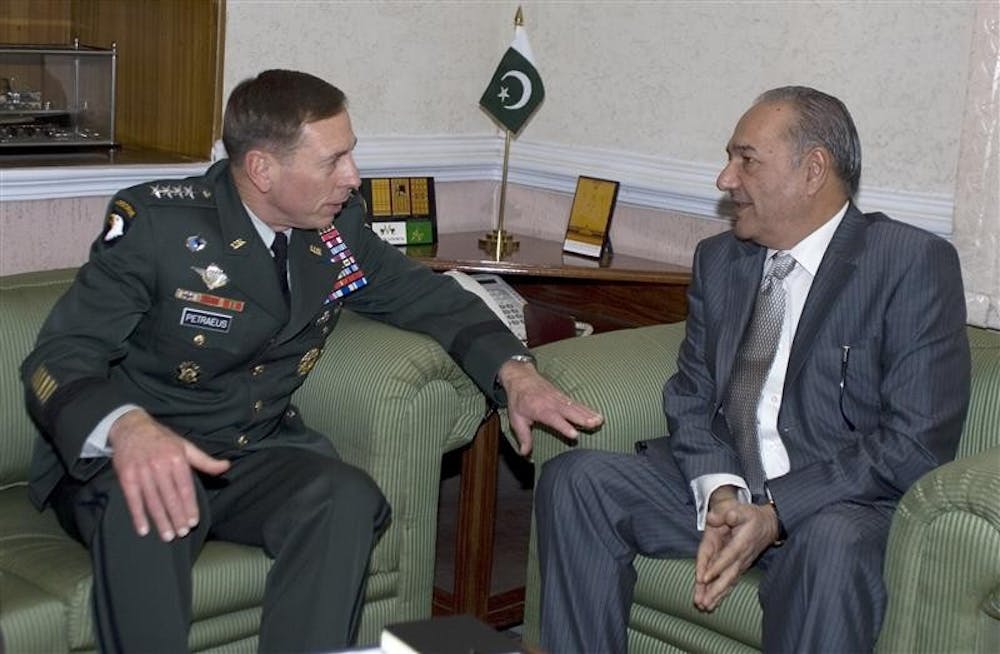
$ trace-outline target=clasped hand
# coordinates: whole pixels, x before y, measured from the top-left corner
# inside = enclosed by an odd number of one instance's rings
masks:
[[[112,461],[137,533],[141,536],[148,535],[151,519],[163,541],[168,542],[177,537],[185,537],[198,523],[200,518],[192,474],[192,469],[211,475],[221,474],[230,467],[228,461],[213,458],[154,419],[140,408],[126,413],[115,421],[108,435],[108,441],[113,449]]]
[[[733,494],[717,501],[714,495],[706,520],[705,530],[696,555],[696,574],[693,601],[698,610],[712,612],[731,591],[744,571],[777,539],[778,533],[777,517],[772,507],[740,503]]]
[[[531,427],[536,422],[550,427],[569,439],[575,439],[579,436],[577,428],[594,429],[603,423],[603,416],[586,406],[572,400],[539,374],[532,364],[526,362],[508,361],[500,369],[499,378],[507,394],[509,423],[519,444],[519,453],[523,456],[530,454],[533,446]]]

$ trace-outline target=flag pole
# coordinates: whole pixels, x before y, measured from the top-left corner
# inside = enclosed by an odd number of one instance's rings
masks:
[[[479,239],[479,248],[493,253],[495,261],[501,261],[504,255],[512,253],[519,248],[519,242],[504,230],[504,221],[505,201],[508,173],[509,156],[511,141],[511,130],[505,129],[505,142],[497,224],[497,228]],[[522,9],[519,5],[514,18],[515,29],[523,24],[523,14]]]
[[[515,239],[504,231],[504,218],[506,189],[507,185],[508,167],[511,139],[511,134],[510,130],[505,130],[505,143],[500,192],[498,218],[498,225],[496,234],[495,257],[495,261],[500,261],[503,255],[518,248],[519,244]]]

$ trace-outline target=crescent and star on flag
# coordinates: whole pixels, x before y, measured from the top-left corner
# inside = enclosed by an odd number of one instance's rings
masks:
[[[526,74],[520,71],[514,70],[510,70],[503,74],[500,79],[502,81],[512,77],[521,83],[522,91],[522,95],[518,101],[510,105],[504,104],[509,98],[509,90],[507,86],[501,86],[498,96],[504,109],[509,110],[516,110],[522,108],[530,101],[532,93],[532,85],[530,80]]]
[[[515,22],[515,32],[513,40],[504,54],[480,100],[480,104],[491,116],[511,133],[516,134],[532,115],[544,98],[544,86],[534,63],[534,59],[523,23],[523,18],[519,7]]]

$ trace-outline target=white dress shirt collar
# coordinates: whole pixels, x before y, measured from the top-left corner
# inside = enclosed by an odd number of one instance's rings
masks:
[[[827,221],[803,239],[787,252],[793,257],[799,266],[809,272],[811,276],[815,277],[816,273],[835,232],[841,223],[846,213],[849,203],[845,203],[842,208]],[[767,253],[769,259],[779,250],[769,249]]]
[[[243,205],[254,227],[267,248],[270,249],[275,237],[276,231],[259,218],[244,202]],[[284,231],[290,243],[293,230],[290,228]]]

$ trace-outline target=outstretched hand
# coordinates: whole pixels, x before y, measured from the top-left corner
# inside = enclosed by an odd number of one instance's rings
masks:
[[[530,454],[533,444],[531,426],[535,423],[544,424],[571,440],[579,437],[578,428],[593,429],[601,425],[604,419],[602,415],[586,406],[574,401],[539,374],[531,363],[511,360],[504,363],[499,372],[499,379],[507,394],[509,422],[519,445],[519,453],[523,456]]]
[[[151,519],[163,541],[169,542],[176,537],[185,537],[200,519],[192,475],[192,468],[210,475],[217,475],[226,471],[230,465],[228,461],[213,458],[188,441],[155,420],[142,409],[127,412],[115,421],[108,435],[108,442],[113,448],[112,463],[123,491],[137,533],[141,536],[148,534]]]

